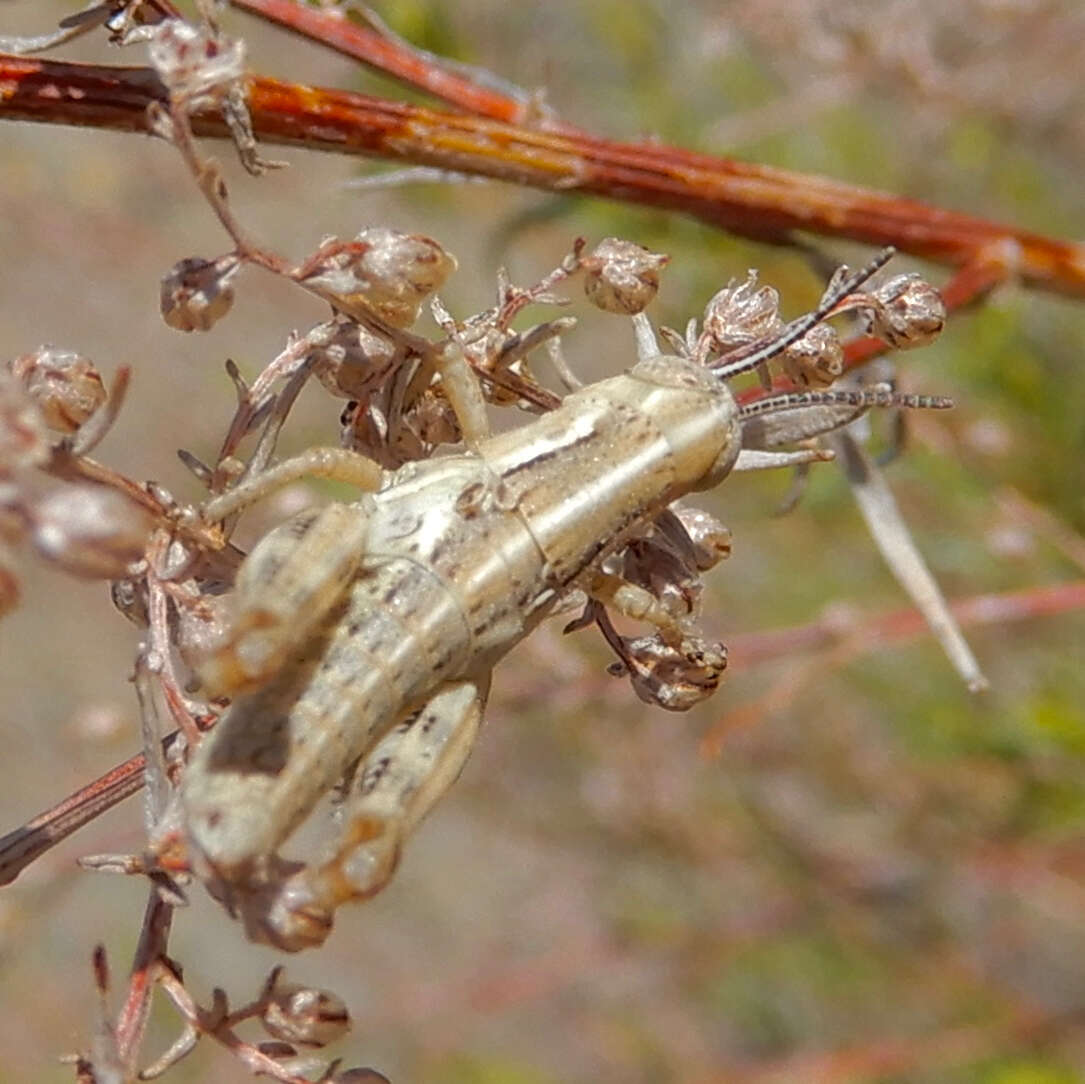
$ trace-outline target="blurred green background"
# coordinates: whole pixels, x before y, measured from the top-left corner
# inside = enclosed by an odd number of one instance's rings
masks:
[[[353,1009],[356,1029],[335,1053],[382,1070],[397,1084],[580,1084],[587,1081],[1064,1084],[1085,1079],[1085,614],[1077,612],[967,630],[993,689],[970,697],[931,639],[859,644],[735,667],[717,697],[685,717],[648,709],[604,669],[609,658],[597,635],[544,629],[499,667],[480,745],[459,784],[418,835],[392,885],[372,903],[343,912],[327,947],[288,961],[292,978],[335,989]],[[547,101],[568,121],[617,139],[647,137],[862,183],[1068,238],[1085,236],[1085,14],[1079,4],[1023,0],[712,3],[420,3],[383,3],[379,12],[411,41],[547,92]],[[223,359],[254,375],[291,331],[323,318],[314,301],[254,270],[244,273],[234,313],[206,336],[172,333],[157,317],[158,278],[181,256],[219,254],[228,244],[169,146],[138,137],[12,124],[0,129],[0,352],[9,358],[46,340],[135,371],[130,401],[99,458],[194,500],[197,488],[172,454],[179,445],[212,457],[233,407]],[[956,412],[913,419],[911,447],[888,475],[922,550],[951,598],[1072,583],[1084,575],[1085,305],[1006,287],[900,366],[905,388],[955,396]],[[737,241],[675,216],[497,186],[428,186],[374,193],[345,187],[367,164],[289,150],[290,168],[253,181],[219,147],[238,215],[260,241],[296,257],[372,222],[432,234],[459,257],[460,271],[442,296],[459,317],[489,306],[498,265],[526,284],[556,264],[575,236],[621,235],[672,255],[654,317],[681,328],[727,280],[753,267],[781,290],[787,316],[809,308],[821,286],[800,255]],[[129,675],[136,637],[99,587],[71,583],[25,555],[23,607],[0,626],[0,718],[9,768],[0,791],[0,830],[13,827],[132,752],[138,739]],[[94,1020],[90,948],[104,941],[119,977],[130,961],[145,896],[139,883],[76,871],[76,854],[141,848],[141,810],[133,800],[83,832],[0,893],[0,1079],[70,1080],[56,1055],[86,1046]],[[785,477],[736,478],[706,501],[735,532],[735,556],[708,576],[705,628],[740,647],[743,634],[832,617],[844,627],[906,605],[867,537],[839,472],[820,468],[794,513],[775,518]],[[254,994],[276,954],[252,946],[197,887],[171,944],[199,998],[221,984],[238,1003]],[[400,96],[401,90],[337,58],[229,11],[226,28],[246,35],[255,69],[295,79]],[[578,302],[566,351],[576,371],[593,380],[630,363],[629,327]],[[283,451],[336,441],[338,405],[311,388],[289,428]],[[244,1069],[208,1045],[166,1079],[244,1080]],[[3,32],[44,31],[71,4],[5,3]],[[63,50],[64,57],[142,64],[92,41]],[[177,1024],[160,1006],[148,1049],[166,1045]],[[863,249],[825,241],[828,257],[856,261]]]

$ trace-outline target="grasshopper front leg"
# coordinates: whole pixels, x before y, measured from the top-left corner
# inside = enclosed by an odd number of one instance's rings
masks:
[[[321,944],[331,931],[335,908],[348,901],[369,898],[381,890],[394,873],[405,840],[458,777],[475,741],[489,687],[489,675],[482,681],[461,681],[445,685],[418,710],[398,724],[366,755],[350,778],[340,813],[341,829],[338,841],[315,863],[304,866],[279,862],[272,880],[255,892],[236,895],[230,902],[238,908],[250,937],[291,952]]]

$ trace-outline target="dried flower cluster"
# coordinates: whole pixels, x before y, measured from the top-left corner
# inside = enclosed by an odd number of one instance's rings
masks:
[[[283,568],[300,532],[351,532],[356,521],[312,514],[283,526],[261,549],[271,566],[243,564],[228,538],[235,515],[260,496],[304,473],[360,471],[359,484],[376,482],[352,455],[361,449],[377,463],[394,468],[466,437],[459,398],[474,384],[490,402],[542,414],[562,401],[532,370],[533,355],[544,351],[560,383],[578,384],[561,353],[561,338],[574,324],[566,317],[514,331],[512,321],[529,304],[561,305],[555,286],[583,274],[586,297],[605,313],[640,314],[655,294],[666,257],[610,237],[588,252],[580,241],[554,270],[526,289],[500,278],[494,308],[458,321],[432,295],[456,269],[456,260],[432,239],[373,226],[348,243],[328,238],[297,268],[242,245],[215,260],[184,258],[162,280],[162,318],[179,331],[207,331],[229,311],[234,279],[247,261],[269,267],[331,304],[331,318],[290,342],[250,386],[232,369],[240,401],[216,464],[185,458],[211,491],[202,508],[180,507],[166,492],[115,475],[87,457],[119,409],[125,377],[108,393],[96,367],[78,355],[47,346],[0,369],[0,526],[9,545],[29,538],[41,557],[71,574],[114,581],[113,597],[126,616],[148,629],[136,670],[146,723],[156,843],[148,855],[96,857],[91,867],[151,875],[160,908],[182,898],[188,869],[183,827],[170,794],[184,768],[181,743],[164,759],[159,750],[161,710],[168,712],[190,746],[219,718],[228,696],[267,681],[283,662],[275,624],[319,621],[355,567],[323,568],[316,596],[309,582],[286,585],[272,600],[283,609],[235,624],[223,604],[225,587],[241,598],[260,598],[269,569]],[[642,615],[658,627],[650,635],[619,635],[605,605],[593,598],[570,628],[596,623],[618,657],[611,672],[628,675],[639,698],[669,710],[684,711],[716,690],[727,664],[726,649],[697,632],[702,574],[730,552],[730,532],[706,512],[682,507],[629,535],[601,567],[617,586],[612,601],[627,616]],[[911,275],[863,293],[841,272],[817,312],[800,329],[779,317],[777,294],[749,279],[719,292],[684,337],[663,330],[681,352],[724,375],[766,365],[778,352],[782,370],[798,387],[821,386],[840,371],[841,345],[824,317],[855,309],[897,345],[912,345],[941,326],[937,293]],[[207,1034],[230,1047],[251,1069],[294,1081],[298,1047],[322,1047],[348,1028],[346,1008],[330,993],[279,984],[276,972],[254,1004],[231,1013],[219,991],[210,1010],[199,1009],[163,955],[146,960],[147,971],[175,1004],[185,1023],[182,1036],[144,1075],[162,1073]],[[271,465],[275,440],[302,383],[313,372],[333,397],[349,399],[342,416],[342,454],[331,448],[305,457],[303,466]],[[794,405],[846,412],[839,425],[875,402],[909,402],[887,391],[799,394]],[[76,1064],[81,1080],[98,1081],[107,1061],[134,1063],[135,1050],[100,1049]],[[444,337],[433,341],[411,330],[429,298]],[[233,1028],[250,1017],[260,1019],[272,1039],[254,1045],[237,1038]],[[334,1063],[318,1079],[342,1082],[381,1079],[369,1069],[340,1070]],[[14,574],[6,567],[0,584],[9,607],[15,599]],[[43,471],[59,481],[40,495],[29,479]],[[238,457],[243,441],[257,429],[261,434],[246,462]],[[784,426],[768,446],[793,440],[802,431]],[[191,696],[193,669],[203,681],[203,700]],[[229,210],[222,191],[208,194],[215,208]],[[361,553],[364,536],[342,553]],[[642,314],[637,335],[652,334]],[[825,457],[814,449],[794,462]]]
[[[939,292],[915,273],[897,276],[870,292],[855,292],[834,308],[833,315],[850,311],[860,313],[868,332],[897,350],[921,347],[931,343],[945,327],[946,309]],[[770,286],[758,286],[757,273],[752,269],[743,283],[729,285],[714,296],[706,307],[701,332],[692,322],[686,333],[685,349],[703,363],[780,333],[785,325],[779,312],[779,294]],[[818,324],[786,348],[780,360],[785,374],[796,386],[820,388],[833,384],[844,372],[844,351],[838,332],[829,324]],[[826,288],[825,297],[831,296],[848,272],[846,265],[838,270]],[[671,341],[682,342],[672,331]]]
[[[238,383],[239,405],[218,462],[208,467],[187,456],[212,493],[201,509],[180,508],[164,491],[115,476],[85,456],[119,406],[90,361],[46,347],[1,369],[4,536],[13,542],[27,536],[44,559],[76,575],[114,580],[114,598],[126,616],[149,629],[137,668],[150,734],[159,734],[158,713],[163,705],[191,743],[221,714],[223,700],[193,700],[186,691],[195,666],[208,692],[225,686],[235,691],[274,672],[278,657],[257,626],[231,626],[221,589],[233,582],[240,598],[263,587],[229,544],[226,526],[247,503],[293,476],[270,464],[275,439],[303,379],[312,371],[335,397],[350,397],[342,442],[394,467],[461,438],[442,356],[448,342],[458,344],[487,398],[538,414],[561,402],[530,369],[532,354],[544,348],[561,381],[576,383],[558,345],[573,323],[566,318],[514,332],[511,320],[529,304],[561,304],[554,285],[583,272],[587,296],[606,312],[637,313],[655,292],[664,257],[610,238],[586,255],[579,242],[555,270],[526,290],[501,278],[495,308],[458,322],[434,301],[445,342],[421,338],[410,330],[423,302],[455,268],[455,260],[431,239],[369,228],[352,243],[322,242],[315,256],[286,274],[333,305],[333,317],[291,342],[251,386]],[[685,507],[666,513],[615,551],[603,567],[624,585],[614,599],[625,614],[666,614],[665,628],[649,635],[621,636],[603,605],[593,599],[570,628],[596,623],[619,658],[611,672],[628,675],[639,698],[669,710],[684,711],[716,690],[726,666],[726,648],[706,641],[695,629],[702,592],[700,576],[730,552],[730,532],[708,513]],[[291,1080],[298,1047],[325,1045],[347,1028],[346,1011],[333,994],[279,985],[275,974],[255,1005],[230,1013],[220,993],[210,1011],[196,1007],[172,968],[152,960],[154,977],[187,1022],[178,1043],[146,1072],[162,1072],[206,1034],[226,1043],[252,1068]],[[770,343],[786,332],[770,288],[755,290],[752,274],[746,286],[720,292],[706,308],[703,333],[684,344],[706,365],[751,367],[750,348]],[[241,252],[212,261],[184,260],[163,280],[163,318],[179,330],[206,330],[228,308],[229,283],[245,259]],[[164,906],[183,892],[184,843],[172,826],[177,809],[167,796],[183,765],[175,752],[161,767],[155,856],[100,856],[91,866],[152,875]],[[878,290],[827,293],[826,312],[858,307],[875,321],[904,292],[897,281]],[[932,304],[896,307],[895,334],[907,341],[912,324],[929,322]],[[274,1039],[253,1045],[236,1038],[234,1026],[257,1016]],[[284,552],[317,521],[312,513],[281,528]],[[308,472],[339,471],[345,462],[331,450],[304,463]],[[27,475],[43,470],[62,479],[50,492],[35,497]],[[340,1070],[333,1064],[321,1081],[378,1080],[371,1070]],[[301,612],[287,592],[279,620],[318,619],[321,611]],[[233,643],[244,674],[221,671],[222,643]],[[243,438],[258,427],[263,433],[246,465],[236,459]],[[352,575],[349,566],[323,570],[326,593]],[[105,1053],[78,1062],[82,1079],[95,1081]],[[871,396],[832,392],[824,402],[855,401],[860,411]],[[818,321],[795,342],[806,343],[826,326]],[[353,529],[347,518],[320,529]],[[780,354],[787,370],[794,343]]]
[[[182,899],[193,868],[176,791],[189,752],[228,709],[228,699],[272,683],[291,646],[276,631],[287,623],[296,639],[321,627],[356,571],[368,526],[356,517],[305,513],[261,541],[261,561],[246,563],[230,537],[238,515],[257,499],[306,474],[348,479],[369,490],[398,484],[380,470],[428,459],[448,444],[476,445],[488,405],[545,415],[563,400],[535,371],[546,364],[563,391],[579,385],[561,347],[575,321],[564,316],[520,329],[513,322],[528,306],[564,304],[555,289],[580,275],[587,300],[604,313],[633,318],[639,342],[656,342],[644,312],[655,296],[668,257],[611,237],[589,250],[578,240],[558,266],[530,287],[517,287],[500,273],[494,307],[465,318],[455,318],[435,296],[458,266],[434,239],[371,225],[349,241],[328,237],[297,265],[252,244],[235,221],[222,180],[197,151],[189,125],[193,113],[215,107],[227,117],[243,162],[255,173],[266,165],[255,152],[242,92],[244,51],[207,17],[197,26],[174,19],[140,22],[136,3],[109,10],[110,31],[148,42],[152,65],[170,92],[170,104],[156,116],[156,133],[174,143],[234,245],[218,258],[184,257],[162,278],[162,319],[175,330],[207,332],[228,315],[241,270],[248,264],[282,276],[330,305],[327,319],[287,343],[250,385],[231,367],[238,405],[214,464],[184,456],[209,493],[199,507],[184,507],[159,487],[122,477],[89,457],[120,410],[128,375],[122,369],[108,390],[94,364],[76,354],[46,346],[0,369],[0,614],[19,598],[12,551],[24,542],[60,571],[111,582],[116,607],[146,631],[135,669],[143,721],[153,845],[145,854],[97,856],[88,865],[150,877],[152,898],[138,974],[172,1000],[183,1022],[182,1035],[140,1078],[165,1072],[207,1035],[229,1047],[251,1071],[300,1082],[299,1047],[323,1048],[349,1028],[347,1009],[332,992],[282,984],[276,969],[253,1004],[231,1011],[221,990],[206,1010],[194,1001],[165,950],[169,908]],[[726,380],[751,369],[785,396],[756,400],[734,416],[762,436],[751,465],[807,464],[828,457],[820,446],[782,454],[773,449],[842,428],[872,405],[947,405],[859,387],[844,377],[844,345],[828,318],[856,312],[871,332],[896,349],[922,345],[940,332],[946,314],[937,290],[910,274],[871,288],[842,268],[812,315],[785,323],[776,291],[750,276],[719,291],[684,333],[659,329],[674,351]],[[599,587],[568,628],[596,625],[618,658],[610,672],[627,676],[640,699],[671,711],[685,711],[719,687],[728,653],[698,630],[704,573],[730,553],[730,532],[705,511],[676,506],[600,545]],[[312,374],[335,400],[341,447],[313,450],[299,462],[274,463],[276,441],[303,383]],[[81,1082],[134,1080],[139,1057],[138,1028],[112,1027],[104,1007],[109,981],[101,952],[95,968],[104,1009],[95,1049],[75,1063]],[[395,744],[411,726],[392,728],[359,762],[341,765],[349,789],[375,788],[390,774],[415,770]],[[341,563],[300,573],[288,559],[299,538],[324,531],[337,542]],[[313,1079],[341,1084],[381,1081],[375,1070],[331,1065]],[[261,855],[267,882],[295,891],[296,865]],[[293,949],[324,939],[332,917],[311,907],[315,934],[274,942]],[[612,622],[610,606],[624,618],[645,618],[653,632],[624,636]],[[484,514],[494,496],[462,494],[462,517]],[[247,1043],[234,1028],[257,1019],[271,1040]],[[414,330],[427,302],[441,330],[435,338]],[[396,866],[399,841],[381,856],[377,889]],[[247,921],[269,901],[228,901]],[[32,854],[4,859],[9,881]],[[343,899],[365,894],[347,885]],[[166,718],[181,736],[166,736]]]

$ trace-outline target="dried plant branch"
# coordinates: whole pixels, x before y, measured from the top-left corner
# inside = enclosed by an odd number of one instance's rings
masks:
[[[153,884],[149,891],[146,909],[129,979],[128,992],[116,1025],[117,1048],[122,1062],[133,1069],[140,1050],[150,1013],[152,995],[156,982],[156,971],[159,960],[166,956],[174,908],[163,899]]]
[[[426,92],[466,112],[517,125],[534,126],[554,130],[573,131],[541,107],[538,97],[484,70],[453,62],[418,48],[391,32],[368,6],[353,4],[345,8],[316,8],[290,0],[231,0],[232,6],[326,46],[401,81],[407,86]]]
[[[927,627],[918,609],[908,608],[842,625],[839,616],[829,616],[805,625],[756,633],[736,634],[728,644],[736,661],[750,667],[790,657],[795,654],[829,648],[845,639],[854,644],[861,653],[871,653],[891,643],[899,643],[921,636]],[[950,609],[961,626],[1001,625],[1041,618],[1085,608],[1085,581],[1070,581],[1065,583],[1039,586],[997,594],[983,594],[951,602]]]
[[[783,170],[654,145],[624,143],[536,130],[327,88],[306,87],[253,74],[248,81],[248,103],[256,136],[266,142],[422,164],[558,192],[597,195],[684,213],[737,234],[783,244],[793,229],[880,245],[892,245],[910,254],[954,267],[973,265],[994,248],[1012,246],[1011,272],[1033,287],[1085,297],[1085,246],[876,191]],[[0,118],[147,132],[147,107],[167,101],[163,86],[149,69],[83,65],[0,56],[0,80],[8,89],[0,105]],[[216,115],[198,112],[192,119],[193,132],[200,136],[229,137],[226,121]]]
[[[161,282],[161,314],[171,328],[206,331],[231,308],[235,272],[253,262],[329,303],[332,316],[289,344],[249,385],[229,363],[238,406],[214,464],[183,456],[210,496],[186,508],[155,484],[140,485],[86,458],[115,421],[129,376],[121,367],[109,393],[90,362],[47,347],[1,368],[0,526],[5,544],[29,540],[45,560],[83,577],[112,581],[116,606],[145,631],[135,669],[145,751],[0,841],[0,885],[91,818],[146,785],[147,849],[84,860],[84,866],[150,877],[150,894],[122,1010],[111,1020],[104,949],[94,955],[102,1011],[90,1056],[75,1059],[80,1082],[119,1084],[164,1073],[210,1036],[255,1074],[303,1084],[296,1047],[331,1042],[349,1023],[331,994],[282,986],[275,970],[255,1000],[232,1012],[221,989],[203,1009],[166,953],[172,913],[191,874],[258,940],[292,951],[322,943],[341,904],[375,895],[392,875],[404,841],[461,768],[481,716],[492,666],[553,603],[584,608],[569,628],[597,625],[642,701],[682,712],[712,694],[729,662],[726,649],[700,633],[701,575],[730,552],[730,533],[708,513],[669,502],[717,485],[734,470],[810,463],[833,456],[816,438],[832,440],[880,547],[973,689],[984,680],[956,626],[1085,607],[1085,582],[946,606],[860,439],[862,415],[872,406],[947,408],[952,401],[839,378],[884,350],[927,344],[943,329],[946,311],[972,302],[1006,278],[1085,298],[1085,247],[869,190],[654,144],[604,141],[557,122],[535,98],[478,70],[455,66],[399,40],[370,15],[368,26],[284,0],[236,0],[236,5],[334,47],[470,111],[445,112],[245,74],[244,43],[220,32],[216,0],[197,0],[198,21],[184,22],[165,0],[110,0],[62,23],[63,33],[106,27],[114,41],[150,41],[154,71],[0,58],[0,117],[147,132],[172,143],[235,247],[220,258],[184,258]],[[563,192],[581,192],[683,212],[745,236],[803,247],[796,230],[896,246],[956,269],[942,296],[916,274],[873,282],[891,247],[857,272],[839,267],[813,311],[785,325],[775,291],[750,276],[719,291],[683,334],[662,328],[663,350],[645,313],[669,258],[610,237],[586,256],[583,240],[535,286],[520,289],[499,273],[496,307],[458,321],[434,295],[457,264],[433,239],[371,226],[352,240],[326,239],[297,266],[252,242],[232,210],[222,178],[196,138],[230,137],[250,174],[266,170],[255,139],[367,155]],[[716,753],[729,731],[793,701],[800,685],[891,640],[919,634],[922,619],[906,611],[851,623],[830,622],[737,643],[736,658],[807,652],[760,697],[705,734],[703,750]],[[580,385],[560,352],[568,317],[514,331],[511,321],[528,304],[563,304],[553,290],[579,274],[595,307],[634,318],[638,365],[565,401],[534,378],[531,353],[545,347],[566,389]],[[263,536],[245,561],[229,541],[236,517],[288,481],[328,476],[362,491],[363,500],[305,512]],[[348,404],[340,416],[339,442],[273,466],[277,438],[308,376]],[[278,849],[328,790],[342,791],[339,835],[302,862]],[[180,1012],[182,1033],[151,1066],[137,1069],[155,986]],[[506,529],[528,535],[522,601],[492,558],[490,538]],[[501,438],[490,435],[487,405],[551,415]],[[857,312],[872,334],[844,344],[827,319]],[[540,540],[546,528],[577,556],[567,576]],[[331,1084],[383,1079],[331,1063],[318,1079]],[[32,467],[64,482],[53,500],[33,493]],[[250,1043],[234,1028],[258,1017],[276,1042]],[[412,329],[427,300],[441,332],[434,341]],[[583,510],[585,492],[617,507],[597,524]],[[1044,528],[1067,553],[1080,556],[1077,540],[1048,521]],[[735,393],[722,381],[755,372],[760,386]],[[440,446],[460,442],[473,453],[426,462]],[[375,603],[399,605],[415,590],[398,626]],[[459,620],[493,607],[493,626]],[[611,615],[648,627],[629,637]],[[512,493],[530,470],[530,500]],[[582,490],[566,481],[581,469],[591,476]],[[416,532],[435,545],[432,553],[407,540]],[[162,739],[165,716],[181,729]]]

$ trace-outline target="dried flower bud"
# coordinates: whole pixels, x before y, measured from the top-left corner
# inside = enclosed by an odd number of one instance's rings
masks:
[[[837,332],[826,323],[813,328],[784,351],[781,359],[784,372],[796,385],[818,388],[828,387],[842,374],[844,367],[844,351]]]
[[[872,292],[872,297],[877,303],[870,308],[870,332],[895,349],[909,349],[927,345],[936,339],[944,328],[946,317],[944,302],[938,290],[915,273],[895,277]]]
[[[691,568],[687,553],[688,539],[674,539],[655,534],[648,538],[633,540],[621,556],[621,575],[631,583],[643,588],[659,602],[677,620],[698,612],[703,586]]]
[[[194,330],[207,331],[228,312],[232,305],[234,295],[230,283],[240,267],[240,260],[232,253],[211,261],[193,257],[179,261],[161,281],[160,307],[163,318],[167,325],[179,331],[189,332]]]
[[[342,1000],[330,992],[296,985],[284,985],[274,989],[261,1017],[265,1029],[276,1038],[292,1044],[320,1047],[339,1039],[349,1030],[351,1024],[349,1014]]]
[[[311,359],[312,369],[330,394],[354,400],[366,400],[379,388],[384,385],[401,356],[401,351],[387,336],[376,333],[353,319],[340,316],[322,326],[318,336],[311,332],[309,337],[314,343]]]
[[[179,19],[168,19],[151,31],[148,49],[150,63],[174,99],[184,100],[191,108],[197,108],[227,91],[243,79],[245,68],[245,46],[243,41],[212,32],[207,26],[189,23]]]
[[[706,571],[712,568],[720,561],[730,556],[732,549],[732,532],[711,514],[701,509],[692,507],[678,507],[673,510],[686,532],[693,547],[693,557],[697,571]]]
[[[584,285],[585,294],[592,303],[601,310],[622,315],[634,315],[642,311],[658,293],[660,272],[669,261],[669,256],[652,252],[640,245],[616,238],[606,238],[599,243],[590,254],[580,262],[586,271]]]
[[[119,579],[129,572],[130,565],[143,557],[148,533],[154,522],[148,512],[115,490],[103,486],[85,485],[66,485],[55,490],[30,509],[33,542],[42,556],[74,575],[94,579]]]
[[[429,458],[438,445],[455,443],[462,439],[454,413],[446,398],[432,389],[427,389],[411,403],[409,407],[395,416],[391,425],[384,412],[374,403],[350,402],[340,416],[340,444],[375,460],[387,469],[394,470],[408,462]]]
[[[362,316],[371,312],[393,327],[408,328],[417,320],[423,301],[443,284],[457,266],[456,260],[435,241],[422,235],[410,235],[382,227],[370,227],[360,232],[352,243],[329,239],[296,273],[299,280],[349,314]]]
[[[22,383],[30,397],[37,403],[47,427],[59,432],[73,433],[106,401],[107,394],[100,375],[93,363],[81,355],[44,344],[31,353],[16,358],[11,365],[12,372]]]
[[[723,644],[710,645],[698,639],[684,639],[678,647],[666,643],[657,635],[622,640],[628,657],[610,667],[611,671],[618,674],[629,672],[634,689],[641,700],[671,711],[686,711],[714,693],[727,666],[727,651]]]
[[[229,596],[225,594],[214,594],[210,585],[203,583],[199,584],[200,593],[193,596],[176,598],[174,602],[176,614],[173,636],[179,655],[188,667],[194,669],[226,640],[234,613]],[[187,580],[184,585],[187,593],[198,586]],[[137,610],[134,616],[131,612],[125,614],[132,619],[139,614]],[[114,604],[120,606],[114,592]]]
[[[779,294],[772,286],[757,287],[757,270],[750,269],[745,281],[736,286],[733,280],[710,299],[705,309],[703,321],[704,333],[716,349],[723,351],[778,333],[783,325],[779,313]]]

